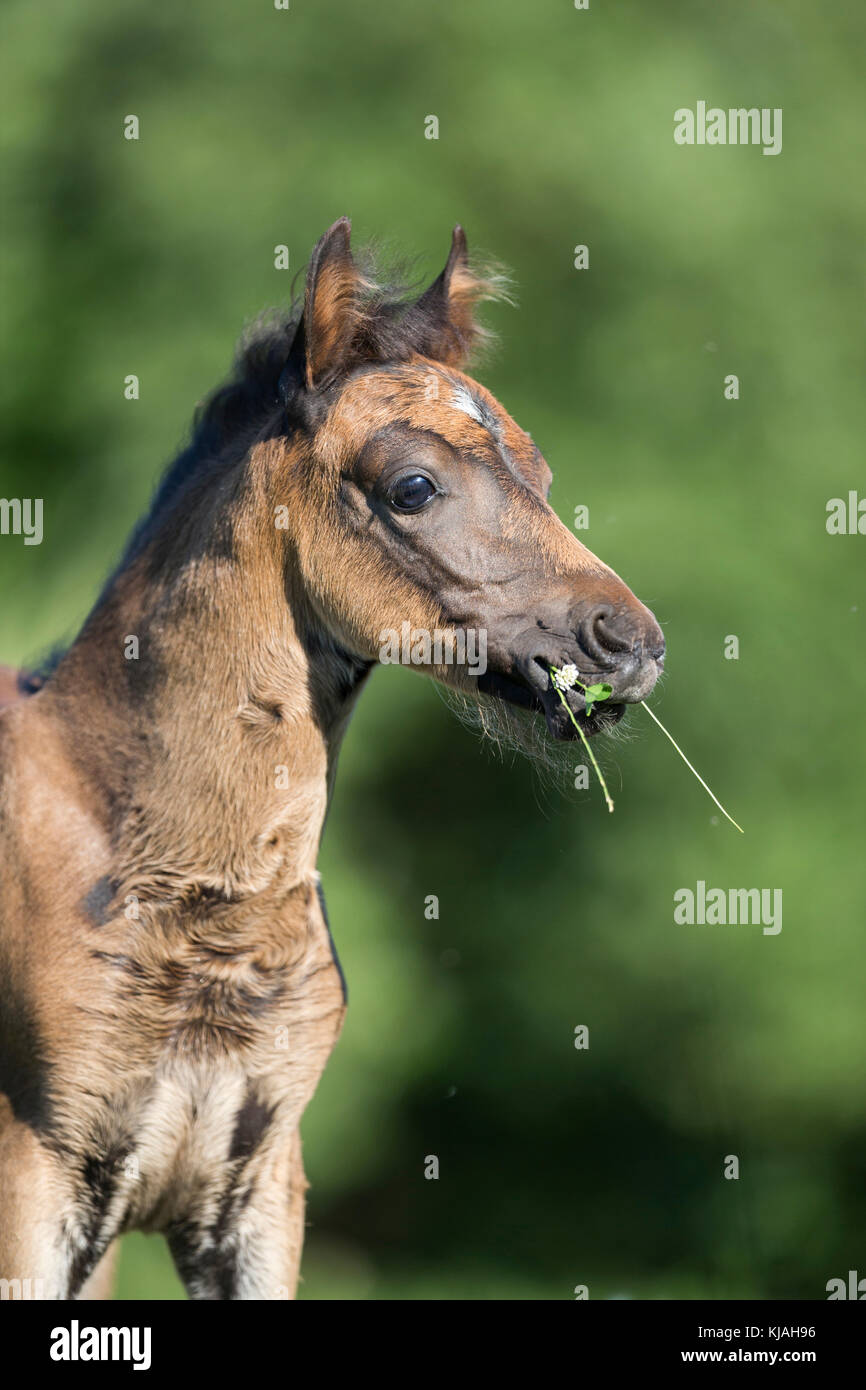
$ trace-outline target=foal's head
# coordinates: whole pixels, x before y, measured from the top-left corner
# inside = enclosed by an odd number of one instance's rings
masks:
[[[295,560],[313,621],[341,648],[363,661],[405,660],[464,693],[542,712],[557,739],[576,736],[549,673],[551,668],[574,664],[584,685],[603,680],[613,688],[609,700],[586,717],[581,689],[569,691],[570,704],[588,735],[618,720],[625,704],[648,696],[660,673],[665,643],[657,621],[622,581],[571,534],[546,501],[552,473],[537,447],[491,394],[462,370],[479,334],[473,310],[492,285],[469,268],[463,231],[457,227],[445,269],[420,298],[399,304],[378,293],[353,261],[346,218],[329,229],[314,251],[307,279],[303,313],[280,384],[287,429],[294,442],[280,470]]]

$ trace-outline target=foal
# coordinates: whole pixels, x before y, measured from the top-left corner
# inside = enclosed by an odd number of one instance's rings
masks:
[[[314,866],[340,744],[356,699],[390,631],[486,633],[486,670],[473,673],[420,646],[427,673],[471,698],[516,704],[542,718],[555,739],[575,733],[551,681],[549,666],[576,663],[586,684],[602,677],[614,690],[587,718],[581,693],[569,691],[570,705],[589,736],[651,691],[661,666],[663,637],[649,610],[559,520],[546,500],[551,474],[538,449],[489,392],[460,371],[479,334],[473,308],[492,286],[469,268],[463,232],[456,228],[445,270],[415,301],[379,288],[357,268],[344,218],[317,243],[309,268],[302,314],[260,332],[242,354],[235,379],[212,398],[80,634],[44,682],[16,700],[7,688],[0,723],[0,1251],[0,1277],[56,1300],[106,1295],[112,1242],[126,1230],[162,1231],[192,1299],[270,1299],[294,1296],[302,1242],[305,1191],[298,1126],[341,1028],[346,1000]]]

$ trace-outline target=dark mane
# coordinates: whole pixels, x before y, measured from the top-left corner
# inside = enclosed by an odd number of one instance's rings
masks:
[[[246,451],[278,404],[277,387],[298,328],[300,309],[295,305],[288,311],[267,310],[246,330],[238,346],[230,377],[200,403],[194,414],[190,441],[167,467],[157,486],[150,508],[135,528],[118,567],[123,568],[152,533],[154,527],[184,489],[207,466],[232,464]]]

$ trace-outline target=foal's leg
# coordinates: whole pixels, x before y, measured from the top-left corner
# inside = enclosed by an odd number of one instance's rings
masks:
[[[109,1298],[113,1269],[112,1248],[99,1258],[106,1245],[97,1220],[76,1197],[69,1176],[58,1160],[29,1126],[16,1120],[5,1097],[0,1094],[0,1281],[0,1297],[54,1300]]]
[[[83,1285],[76,1297],[80,1300],[93,1301],[111,1299],[114,1280],[117,1251],[117,1241],[110,1245],[101,1259]]]
[[[295,1299],[303,1245],[307,1182],[302,1163],[300,1132],[296,1130],[281,1160],[258,1175],[250,1203],[241,1216],[241,1257],[238,1263],[238,1277],[235,1298],[268,1300]]]
[[[30,1128],[14,1119],[9,1105],[0,1096],[0,1279],[8,1281],[1,1286],[3,1298],[68,1299],[71,1258],[68,1243],[64,1238],[64,1215],[69,1207],[63,1176],[56,1161],[43,1146]]]
[[[239,1172],[232,1175],[220,1200],[206,1218],[187,1220],[167,1230],[166,1235],[177,1269],[192,1300],[274,1300],[295,1298],[303,1239],[306,1182],[301,1157],[300,1135],[296,1130],[289,1140],[248,1162]]]

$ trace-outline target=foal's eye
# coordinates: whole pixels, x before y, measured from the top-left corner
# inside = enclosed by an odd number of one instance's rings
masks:
[[[413,512],[420,510],[436,495],[436,488],[425,475],[403,475],[389,488],[388,497],[390,504],[400,511]]]

